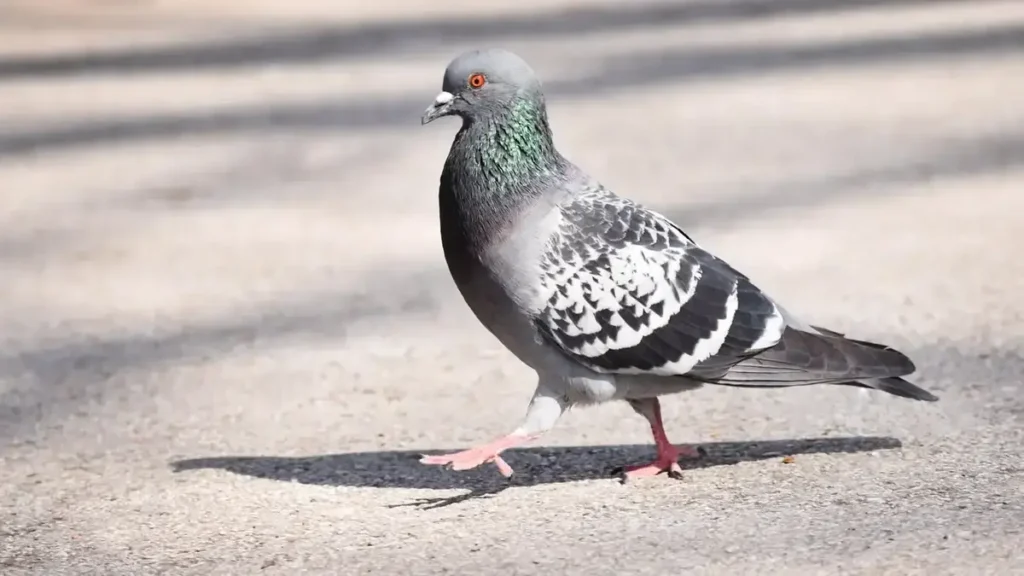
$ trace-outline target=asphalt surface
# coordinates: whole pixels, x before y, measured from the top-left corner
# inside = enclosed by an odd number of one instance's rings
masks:
[[[1016,2],[793,0],[639,4],[523,1],[511,7],[399,2],[366,4],[267,1],[235,2],[6,4],[0,11],[0,574],[1024,574],[1024,258],[1024,4]],[[446,274],[437,233],[435,186],[457,121],[420,126],[417,117],[436,94],[446,62],[464,47],[509,46],[534,63],[549,90],[551,121],[561,150],[617,191],[662,211],[792,309],[816,324],[900,347],[918,364],[914,381],[942,398],[931,405],[846,387],[764,391],[708,388],[663,400],[669,437],[707,449],[678,482],[664,476],[623,486],[611,471],[654,454],[646,423],[623,404],[572,411],[547,437],[506,457],[518,473],[507,483],[491,468],[459,473],[419,465],[418,455],[467,447],[515,427],[534,386],[532,375],[475,322]]]

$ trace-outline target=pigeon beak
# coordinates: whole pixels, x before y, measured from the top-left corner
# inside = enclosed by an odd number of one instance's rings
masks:
[[[448,115],[450,111],[451,104],[454,99],[453,94],[442,90],[436,97],[432,105],[426,109],[421,119],[421,125],[425,125],[440,117]]]

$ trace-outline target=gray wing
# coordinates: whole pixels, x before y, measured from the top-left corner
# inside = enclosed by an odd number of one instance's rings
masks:
[[[722,260],[702,249],[665,217],[599,188],[578,196],[562,207],[562,222],[548,244],[542,266],[541,293],[545,297],[534,321],[541,336],[578,362],[598,372],[688,377],[714,384],[756,387],[838,384],[876,388],[893,394],[921,400],[936,400],[933,395],[898,377],[915,371],[913,363],[902,353],[882,345],[846,338],[842,334],[800,323],[743,275]]]
[[[542,293],[549,296],[534,320],[542,335],[580,363],[598,372],[635,374],[648,373],[666,376],[723,373],[749,355],[777,344],[786,325],[779,308],[743,275],[700,247],[663,216],[600,189],[578,196],[562,207],[563,221],[549,243],[542,267]]]

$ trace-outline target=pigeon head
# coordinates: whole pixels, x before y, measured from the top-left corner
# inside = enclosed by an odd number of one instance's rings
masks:
[[[420,119],[423,125],[443,116],[459,115],[466,122],[497,118],[508,112],[519,103],[528,102],[543,110],[540,82],[535,73],[523,59],[511,52],[499,49],[467,51],[451,61],[445,71],[441,91]]]

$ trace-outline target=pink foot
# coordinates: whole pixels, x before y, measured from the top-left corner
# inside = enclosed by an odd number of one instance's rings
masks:
[[[659,449],[658,457],[652,464],[629,466],[624,468],[624,473],[626,480],[655,476],[666,471],[670,477],[677,479],[682,478],[683,472],[678,462],[679,458],[699,458],[702,454],[697,450],[689,446],[676,446],[668,445]]]
[[[684,445],[674,446],[668,439],[664,429],[659,402],[655,399],[630,401],[634,409],[645,417],[650,425],[657,449],[657,458],[653,463],[645,465],[624,467],[624,480],[655,476],[666,471],[670,477],[678,479],[682,477],[682,469],[678,463],[679,458],[698,458],[704,455],[703,450]]]
[[[627,481],[641,478],[652,477],[667,471],[669,476],[675,479],[681,479],[683,474],[680,465],[674,461],[664,461],[659,459],[654,463],[646,465],[630,466],[625,468],[624,476]]]
[[[501,474],[506,477],[511,477],[515,471],[501,458],[500,453],[505,450],[530,440],[528,436],[510,435],[481,446],[472,448],[462,451],[445,455],[425,456],[419,460],[422,464],[446,466],[454,470],[468,470],[489,462],[494,462]]]

